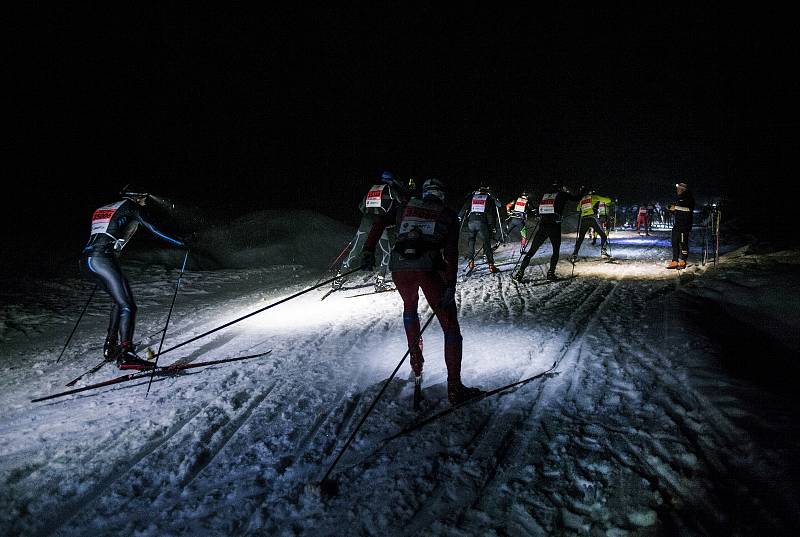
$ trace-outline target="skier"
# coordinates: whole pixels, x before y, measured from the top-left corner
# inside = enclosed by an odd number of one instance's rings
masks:
[[[595,204],[595,214],[597,215],[597,219],[601,227],[605,232],[607,237],[611,229],[610,206],[613,202],[607,203],[602,200],[598,200]],[[596,233],[592,235],[592,245],[596,246],[597,235]]]
[[[352,241],[352,245],[347,257],[342,264],[332,285],[333,289],[340,289],[346,279],[340,276],[361,261],[362,250],[368,234],[377,220],[385,220],[390,223],[385,229],[380,241],[381,260],[378,271],[375,275],[374,286],[376,292],[388,289],[388,285],[385,281],[391,250],[397,235],[396,228],[394,224],[398,208],[408,200],[408,191],[400,181],[396,179],[391,171],[383,171],[381,178],[381,183],[373,185],[362,200],[359,207],[363,214],[360,225]]]
[[[570,260],[573,264],[577,259],[578,253],[587,231],[591,228],[601,237],[601,257],[610,257],[606,249],[607,237],[596,216],[596,213],[599,203],[611,204],[611,199],[606,197],[600,196],[590,191],[581,198],[577,208],[580,212],[578,235],[572,256]]]
[[[403,320],[410,352],[411,368],[418,378],[422,373],[424,358],[418,343],[421,329],[418,314],[419,289],[421,288],[429,304],[435,313],[444,333],[445,361],[447,367],[448,399],[451,404],[455,405],[483,394],[478,388],[464,386],[461,381],[462,341],[455,300],[455,291],[457,276],[459,229],[460,225],[456,213],[444,205],[445,187],[440,180],[431,177],[423,185],[421,198],[413,197],[398,213],[398,237],[392,252],[390,264],[395,285],[403,300],[404,306]],[[375,265],[375,247],[388,220],[382,219],[376,221],[364,245],[362,269],[369,270]]]
[[[580,200],[583,193],[583,186],[577,194],[572,194],[563,186],[554,182],[549,192],[543,195],[539,205],[538,212],[540,219],[539,227],[530,242],[530,248],[523,258],[518,269],[512,276],[512,280],[519,282],[523,280],[524,272],[538,249],[543,243],[545,239],[549,239],[552,246],[552,254],[550,260],[550,267],[545,279],[552,281],[556,280],[555,269],[559,259],[561,239],[561,224],[563,212],[567,202]]]
[[[507,211],[510,215],[507,228],[506,235],[510,236],[513,231],[519,230],[521,238],[521,250],[524,254],[528,239],[527,219],[529,215],[535,214],[535,210],[531,206],[527,192],[522,192],[518,198],[514,201],[509,202],[506,206]]]
[[[126,186],[120,194],[122,200],[99,208],[94,212],[92,217],[90,238],[83,250],[80,266],[83,272],[98,283],[111,297],[114,302],[111,312],[107,335],[103,349],[104,357],[110,361],[115,360],[120,369],[145,369],[152,368],[153,364],[137,356],[132,343],[137,309],[128,280],[122,271],[118,259],[121,252],[141,224],[158,237],[176,246],[184,246],[184,242],[168,236],[157,229],[149,220],[144,208],[149,194],[142,190]]]
[[[674,216],[674,222],[671,235],[672,249],[672,261],[668,264],[666,268],[671,269],[681,269],[685,268],[688,257],[688,248],[689,236],[693,223],[693,214],[695,203],[692,193],[688,189],[686,183],[683,182],[675,184],[678,198],[675,204],[669,206],[669,210]]]
[[[650,226],[650,221],[649,223],[647,204],[641,203],[638,208],[636,226],[637,233],[641,236],[641,227],[645,228],[646,235],[649,236]]]
[[[468,198],[458,215],[459,221],[467,220],[468,234],[468,267],[471,271],[475,266],[475,249],[476,237],[480,236],[488,265],[489,273],[499,272],[494,263],[492,244],[493,230],[497,223],[497,203],[488,186],[482,186]]]

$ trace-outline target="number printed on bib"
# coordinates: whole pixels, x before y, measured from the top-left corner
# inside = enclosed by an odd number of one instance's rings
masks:
[[[539,206],[539,213],[543,215],[544,214],[555,214],[554,205],[557,193],[549,193],[543,195],[542,199]]]
[[[381,203],[383,191],[386,185],[376,185],[371,188],[367,194],[366,199],[366,207],[371,208],[381,208]]]
[[[485,212],[488,195],[482,194],[475,194],[472,199],[471,212],[481,213]]]
[[[125,201],[125,200],[98,208],[93,214],[92,219],[91,234],[95,234],[106,233],[111,220],[118,209]]]

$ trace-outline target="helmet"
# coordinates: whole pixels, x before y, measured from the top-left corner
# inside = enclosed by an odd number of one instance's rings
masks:
[[[432,197],[438,198],[439,200],[444,201],[445,195],[445,186],[443,182],[436,178],[431,178],[426,180],[422,188],[422,198],[425,199]]]
[[[479,187],[479,192],[484,193],[488,193],[491,191],[491,187],[487,185],[483,185]]]
[[[147,190],[136,185],[126,184],[119,193],[121,197],[135,199],[145,198],[149,196]]]
[[[521,192],[520,197],[524,197],[526,198],[528,197],[528,193],[526,191],[522,191],[524,192]]]
[[[385,183],[390,183],[394,182],[395,178],[395,177],[393,173],[389,171],[384,171],[381,176],[381,181]]]

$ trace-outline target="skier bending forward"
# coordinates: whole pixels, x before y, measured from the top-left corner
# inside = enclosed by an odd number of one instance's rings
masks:
[[[391,256],[390,265],[393,281],[404,302],[403,320],[410,352],[412,369],[417,377],[421,376],[424,360],[419,344],[420,334],[420,323],[418,313],[419,289],[421,288],[429,304],[435,313],[444,333],[445,359],[448,375],[448,399],[453,406],[484,393],[477,388],[463,386],[461,379],[462,341],[455,300],[455,288],[457,276],[459,223],[456,213],[444,205],[444,184],[434,177],[423,184],[422,198],[413,198],[398,212],[398,237]],[[370,232],[364,248],[362,269],[372,270],[375,263],[375,247],[387,222],[377,220]]]

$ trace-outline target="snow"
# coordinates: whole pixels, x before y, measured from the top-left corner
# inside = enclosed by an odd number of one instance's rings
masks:
[[[484,264],[458,286],[459,315],[464,337],[463,382],[489,389],[537,376],[514,389],[470,405],[388,442],[383,441],[422,418],[447,408],[442,329],[434,321],[424,335],[425,365],[423,410],[412,410],[413,379],[405,362],[333,473],[340,490],[331,499],[319,496],[315,487],[405,352],[401,301],[395,293],[349,298],[370,288],[359,274],[321,303],[324,289],[312,291],[165,355],[162,360],[207,360],[273,350],[264,357],[157,378],[146,398],[146,381],[132,382],[34,404],[30,399],[64,390],[63,384],[97,363],[107,320],[108,298],[98,295],[60,364],[53,364],[93,285],[71,276],[45,282],[25,275],[4,290],[0,321],[0,480],[0,529],[4,535],[432,535],[790,535],[798,523],[796,392],[792,374],[797,370],[800,281],[800,251],[750,255],[744,246],[729,240],[717,266],[696,262],[681,274],[663,268],[670,255],[667,231],[646,238],[625,230],[612,233],[613,264],[597,258],[598,249],[585,242],[575,269],[567,262],[575,237],[565,232],[557,283],[543,284],[540,267],[549,260],[549,246],[543,247],[526,273],[532,282],[517,285],[508,278],[518,254],[515,243],[499,247],[495,255],[503,274],[489,275]],[[252,214],[208,235],[207,262],[228,268],[187,272],[164,345],[168,347],[311,286],[348,241],[351,230],[335,224],[333,236],[325,232],[326,219],[311,213]],[[180,251],[139,251],[124,264],[140,309],[136,334],[156,349],[177,276]],[[108,366],[78,385],[119,375]],[[286,235],[283,219],[309,223]],[[420,317],[430,315],[423,297]]]

